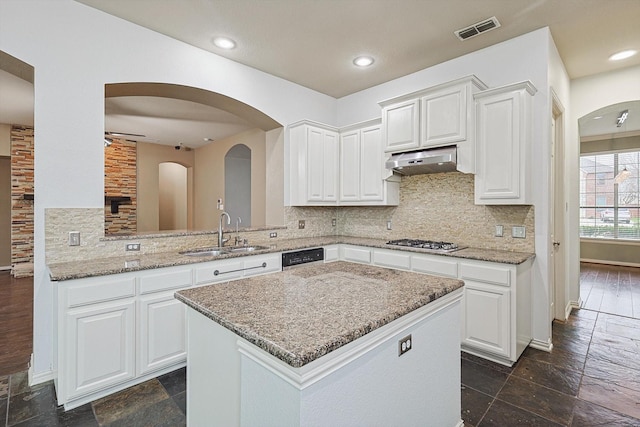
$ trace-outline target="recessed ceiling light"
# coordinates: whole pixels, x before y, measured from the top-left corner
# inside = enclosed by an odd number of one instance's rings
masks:
[[[360,56],[355,58],[353,62],[355,66],[362,67],[367,67],[373,64],[374,63],[374,59],[372,57],[368,56]]]
[[[609,60],[614,61],[622,60],[630,57],[636,54],[638,52],[635,50],[626,50],[614,54],[609,57]]]
[[[236,42],[233,40],[229,38],[225,37],[214,37],[213,42],[217,47],[228,50],[236,47]]]
[[[202,139],[206,142],[210,142],[214,141],[214,139],[209,137],[206,137]]]

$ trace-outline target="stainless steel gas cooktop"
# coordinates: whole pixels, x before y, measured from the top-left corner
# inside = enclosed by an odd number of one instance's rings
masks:
[[[449,242],[413,239],[399,239],[397,240],[392,240],[387,242],[388,245],[402,246],[407,247],[422,249],[432,252],[453,252],[464,248],[457,245],[457,244]]]

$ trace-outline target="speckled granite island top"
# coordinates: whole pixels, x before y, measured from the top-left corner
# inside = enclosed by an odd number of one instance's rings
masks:
[[[175,294],[178,299],[197,311],[295,368],[305,365],[354,340],[462,287],[463,281],[344,262],[334,262],[329,264],[315,263],[273,274],[180,291]]]

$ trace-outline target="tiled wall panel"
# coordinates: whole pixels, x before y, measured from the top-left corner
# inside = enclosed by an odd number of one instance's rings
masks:
[[[13,273],[15,277],[29,276],[33,275],[34,221],[34,202],[32,198],[34,194],[34,131],[32,127],[20,126],[13,126],[11,130],[11,234],[11,262],[13,266]]]
[[[137,229],[136,203],[137,199],[136,164],[136,146],[134,142],[115,139],[111,145],[105,148],[105,196],[118,197],[131,197],[131,202],[120,204],[117,213],[112,213],[110,203],[105,203],[105,220],[104,224],[105,234],[111,235],[118,234],[129,234],[136,233]]]

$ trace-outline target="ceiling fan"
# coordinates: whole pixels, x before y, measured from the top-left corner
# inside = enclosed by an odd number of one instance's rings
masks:
[[[131,142],[138,142],[138,139],[147,137],[145,136],[147,135],[129,133],[121,132],[115,132],[105,131],[104,142],[105,148],[111,145],[114,139],[124,139]]]

